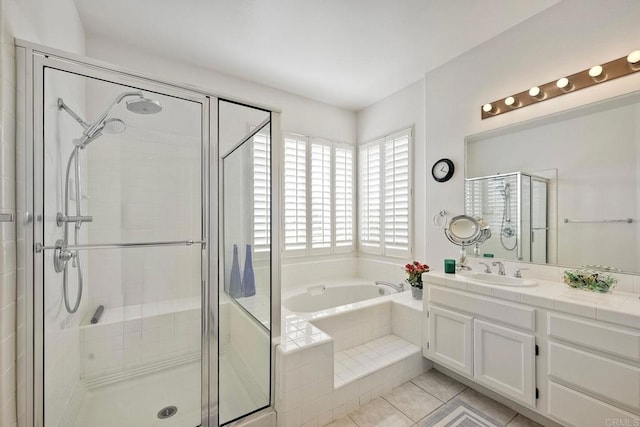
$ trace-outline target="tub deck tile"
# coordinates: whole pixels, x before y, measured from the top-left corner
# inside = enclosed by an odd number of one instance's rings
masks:
[[[371,374],[383,368],[391,365],[399,361],[421,352],[419,347],[395,335],[391,334],[368,342],[364,344],[339,352],[334,355],[334,387],[338,388]]]

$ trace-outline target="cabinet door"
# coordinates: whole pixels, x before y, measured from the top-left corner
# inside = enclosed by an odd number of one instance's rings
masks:
[[[430,334],[429,351],[429,357],[442,365],[469,376],[473,376],[472,335],[472,317],[437,307],[431,306],[429,312],[429,330]]]
[[[476,381],[508,396],[512,399],[525,404],[531,407],[535,407],[535,336],[479,320],[474,320],[474,377]]]

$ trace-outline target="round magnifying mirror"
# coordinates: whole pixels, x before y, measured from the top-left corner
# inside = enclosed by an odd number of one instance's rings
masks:
[[[450,222],[448,227],[448,231],[451,237],[461,243],[469,244],[474,242],[479,236],[481,232],[481,227],[477,220],[472,217],[465,215],[460,215],[453,218]]]

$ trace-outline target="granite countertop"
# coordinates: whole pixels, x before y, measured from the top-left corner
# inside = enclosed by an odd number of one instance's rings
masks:
[[[563,283],[535,278],[529,278],[538,281],[537,286],[527,287],[517,287],[480,283],[460,274],[447,274],[441,271],[432,271],[423,275],[423,280],[428,283],[516,302],[545,309],[553,310],[640,329],[640,295],[631,293],[614,291],[610,294],[602,294],[570,288]]]

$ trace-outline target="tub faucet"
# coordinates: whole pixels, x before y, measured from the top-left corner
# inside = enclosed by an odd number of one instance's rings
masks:
[[[402,283],[396,284],[398,285],[389,282],[383,281],[376,281],[375,284],[376,286],[382,285],[390,287],[395,290],[399,293],[404,291],[404,284]]]
[[[488,264],[483,262],[479,262],[479,264],[484,265],[485,269],[484,268],[484,273],[488,273],[490,274],[492,272]]]
[[[503,263],[500,261],[496,261],[492,262],[493,267],[494,266],[498,266],[498,275],[504,276],[506,275]]]

